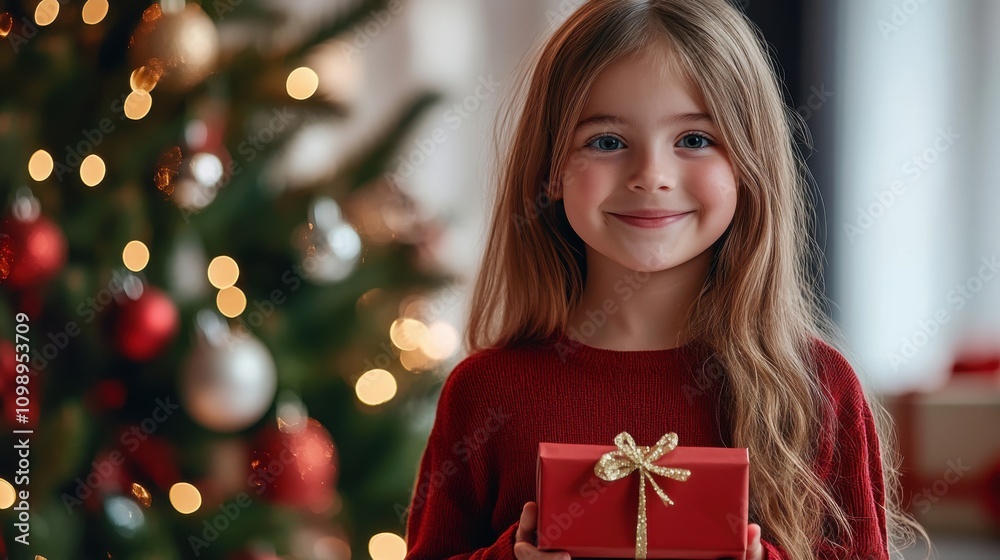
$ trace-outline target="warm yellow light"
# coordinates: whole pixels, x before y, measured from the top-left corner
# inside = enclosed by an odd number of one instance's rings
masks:
[[[303,100],[310,97],[316,92],[319,81],[318,76],[315,71],[307,67],[299,67],[292,71],[289,75],[286,81],[286,89],[289,96],[298,100]]]
[[[7,509],[11,507],[16,502],[16,493],[14,487],[6,480],[0,477],[0,510]]]
[[[208,270],[208,278],[211,284],[218,289],[223,289],[234,285],[238,279],[239,275],[239,268],[235,260],[228,256],[223,255],[213,259],[209,265]]]
[[[104,179],[106,171],[106,166],[102,159],[95,154],[91,154],[84,159],[80,167],[80,174],[82,182],[89,187],[93,187],[97,185]]]
[[[9,34],[12,29],[13,25],[13,18],[10,13],[6,12],[0,12],[0,39],[4,38]]]
[[[189,514],[198,510],[202,503],[202,498],[200,493],[197,488],[190,484],[185,482],[177,482],[169,489],[169,499],[172,506],[179,512],[183,514]]]
[[[152,102],[151,94],[144,90],[138,89],[131,92],[127,97],[124,103],[124,112],[127,117],[132,120],[138,120],[147,115],[151,108]]]
[[[426,325],[415,319],[407,318],[404,318],[395,320],[390,327],[390,338],[397,347],[402,350],[414,350],[422,345],[427,336],[428,332]]]
[[[372,406],[379,405],[389,401],[395,396],[397,389],[397,385],[395,379],[390,372],[380,369],[374,369],[368,371],[359,378],[356,384],[355,388],[357,396],[362,403]]]
[[[239,316],[245,310],[247,301],[244,293],[237,287],[231,286],[220,291],[217,297],[217,306],[220,312],[227,317],[232,318]]]
[[[59,4],[58,0],[42,0],[36,7],[34,15],[36,24],[40,26],[46,26],[54,22],[59,12]]]
[[[151,507],[151,496],[147,489],[138,483],[134,482],[132,485],[132,493],[139,502],[141,504],[146,507]]]
[[[102,21],[108,13],[109,5],[107,0],[88,0],[82,9],[82,18],[85,24],[93,25]]]
[[[420,348],[430,359],[440,361],[452,356],[457,351],[459,343],[459,334],[453,326],[443,321],[438,321],[428,326],[428,333],[424,340]]]
[[[432,365],[433,361],[420,347],[414,350],[406,350],[401,352],[399,358],[401,363],[406,370],[416,373],[427,369]]]
[[[122,257],[124,265],[130,270],[134,272],[138,272],[144,269],[148,263],[150,255],[148,248],[145,244],[137,240],[132,240],[124,248]]]
[[[34,181],[42,181],[48,178],[53,170],[54,164],[52,156],[44,150],[38,149],[30,158],[28,164],[29,174]]]
[[[147,66],[141,66],[133,71],[130,77],[130,86],[133,91],[139,90],[149,92],[153,91],[158,81],[158,77],[156,73]]]
[[[407,550],[405,541],[398,535],[391,533],[380,533],[373,536],[369,542],[369,554],[373,560],[401,560],[405,557]]]

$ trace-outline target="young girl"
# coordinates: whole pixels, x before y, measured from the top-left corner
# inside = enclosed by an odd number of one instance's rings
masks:
[[[898,509],[896,479],[883,417],[877,422],[852,366],[827,340],[838,339],[807,272],[818,254],[808,235],[805,168],[793,144],[792,127],[803,123],[783,102],[763,41],[743,15],[724,0],[590,0],[567,19],[541,51],[505,158],[486,252],[474,292],[467,342],[470,355],[458,364],[442,388],[436,419],[421,462],[407,521],[408,560],[453,558],[558,559],[569,555],[537,550],[535,488],[537,446],[540,441],[611,445],[617,433],[627,430],[639,445],[652,445],[666,432],[677,432],[681,446],[747,447],[751,458],[748,559],[888,559],[892,547],[923,529]]]

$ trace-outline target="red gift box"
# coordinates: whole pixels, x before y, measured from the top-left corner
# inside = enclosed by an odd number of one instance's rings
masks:
[[[667,433],[655,446],[637,446],[626,431],[615,437],[615,446],[539,443],[537,470],[538,548],[543,551],[566,551],[573,557],[614,558],[640,558],[642,545],[640,486],[645,496],[645,514],[646,558],[702,560],[729,557],[745,560],[747,542],[749,471],[748,449],[742,448],[676,447],[677,435]]]

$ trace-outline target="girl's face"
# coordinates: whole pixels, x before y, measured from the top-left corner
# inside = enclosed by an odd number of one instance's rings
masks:
[[[737,188],[735,175],[717,129],[695,87],[673,68],[662,73],[653,70],[656,59],[646,54],[634,59],[624,58],[604,70],[596,79],[576,130],[572,133],[570,158],[562,174],[562,195],[569,223],[589,248],[587,259],[603,257],[631,270],[654,272],[676,267],[706,252],[725,232],[735,213]]]

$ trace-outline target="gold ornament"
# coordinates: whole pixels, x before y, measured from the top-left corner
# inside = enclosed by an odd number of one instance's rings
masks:
[[[629,432],[621,432],[616,436],[614,442],[618,450],[603,454],[595,465],[594,470],[596,475],[605,481],[612,482],[626,477],[636,470],[640,472],[639,499],[635,559],[645,559],[647,552],[647,536],[645,482],[647,478],[666,507],[674,504],[653,478],[650,472],[679,481],[686,481],[691,474],[691,470],[659,466],[652,464],[665,454],[676,448],[678,441],[678,435],[672,432],[664,435],[655,446],[637,446]]]
[[[130,59],[133,68],[146,67],[145,83],[161,84],[164,89],[178,93],[187,91],[205,79],[215,68],[219,50],[219,36],[214,23],[196,3],[187,4],[181,11],[165,12],[158,3],[152,5],[143,12],[142,20],[130,39]]]

